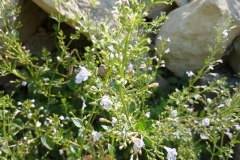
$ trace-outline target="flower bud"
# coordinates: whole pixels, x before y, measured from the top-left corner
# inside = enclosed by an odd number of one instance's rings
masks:
[[[104,118],[99,118],[99,121],[101,122],[112,123],[110,121]]]
[[[159,87],[159,83],[153,83],[148,86],[150,88],[155,88]]]

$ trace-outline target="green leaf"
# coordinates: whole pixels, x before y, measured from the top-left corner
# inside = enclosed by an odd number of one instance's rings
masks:
[[[104,130],[108,131],[111,130],[111,127],[104,125],[100,125],[102,126]]]
[[[25,128],[24,127],[24,124],[20,118],[17,118],[13,120],[12,125],[13,125],[21,129]]]
[[[205,115],[205,110],[202,110],[200,113],[200,117],[204,117]]]
[[[72,90],[73,91],[74,91],[75,83],[75,81],[73,80],[69,80],[67,83],[68,88]]]
[[[71,152],[75,155],[76,153],[77,155],[78,149],[77,147],[70,144],[70,148]]]
[[[110,144],[108,144],[108,150],[111,155],[114,155],[115,153],[115,148]]]
[[[169,83],[176,84],[178,81],[176,77],[169,77],[167,80]]]
[[[76,127],[81,128],[83,127],[83,123],[81,119],[77,118],[71,118],[73,122]]]
[[[11,150],[8,148],[2,148],[2,151],[7,154],[10,155],[12,154]]]
[[[52,140],[53,139],[51,139],[48,137],[44,135],[41,137],[41,141],[44,146],[50,150],[53,150],[54,146],[54,144]]]
[[[133,113],[136,109],[136,104],[133,100],[130,104],[128,109],[130,113]]]
[[[144,137],[143,140],[145,145],[148,147],[152,148],[152,142],[148,137]]]
[[[140,118],[137,124],[135,125],[136,129],[141,130],[139,131],[144,131],[146,127],[146,124],[144,118]]]
[[[152,130],[152,121],[148,120],[146,122],[146,129],[148,129]]]

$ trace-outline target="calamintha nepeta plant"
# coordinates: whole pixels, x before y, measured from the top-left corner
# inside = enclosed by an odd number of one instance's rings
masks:
[[[206,59],[204,67],[198,72],[186,71],[189,78],[188,86],[180,90],[176,89],[168,98],[161,112],[156,119],[151,116],[151,110],[147,102],[148,98],[151,97],[158,85],[155,81],[158,69],[165,66],[164,55],[169,53],[170,49],[166,47],[167,43],[171,43],[170,39],[165,40],[159,37],[162,41],[160,48],[155,48],[158,54],[153,57],[146,56],[150,49],[148,45],[150,41],[148,34],[152,32],[157,33],[155,27],[161,24],[167,17],[163,14],[152,22],[146,22],[145,17],[151,6],[156,3],[173,3],[165,1],[152,1],[148,6],[135,0],[128,1],[124,0],[117,1],[112,13],[116,27],[106,26],[103,21],[97,33],[88,26],[82,26],[81,20],[87,21],[86,17],[76,16],[76,33],[70,37],[77,40],[82,32],[87,31],[92,42],[92,46],[86,47],[86,53],[80,55],[76,49],[70,49],[64,41],[65,37],[60,27],[65,18],[60,15],[51,15],[56,21],[55,30],[57,49],[56,58],[44,48],[40,58],[42,62],[36,61],[37,57],[32,56],[28,50],[19,43],[14,19],[19,12],[12,9],[11,3],[5,0],[1,7],[1,17],[5,25],[5,29],[0,31],[2,51],[1,60],[1,76],[13,74],[19,78],[11,83],[17,86],[28,86],[27,94],[17,90],[15,96],[2,95],[0,99],[0,120],[2,127],[0,138],[1,148],[1,159],[46,159],[50,158],[59,159],[85,159],[89,156],[93,159],[166,159],[170,160],[179,159],[200,159],[202,150],[206,145],[212,159],[217,156],[227,158],[232,155],[232,147],[238,143],[237,138],[239,131],[239,92],[236,88],[234,95],[230,95],[228,89],[222,86],[224,79],[211,82],[208,86],[197,86],[195,82],[205,74],[209,74],[210,69],[222,61],[214,59],[214,55],[223,50],[220,46],[228,32],[227,28],[231,23],[230,19],[217,29],[217,37],[214,48],[210,48],[211,55]],[[198,113],[194,108],[197,103],[202,103],[204,109]],[[208,91],[217,94],[214,98],[206,97]],[[223,142],[225,135],[229,137],[229,142]],[[153,58],[157,61],[157,66],[152,65]],[[22,66],[20,70],[17,66],[18,62]],[[10,22],[9,17],[14,17]],[[160,105],[152,107],[163,107]]]

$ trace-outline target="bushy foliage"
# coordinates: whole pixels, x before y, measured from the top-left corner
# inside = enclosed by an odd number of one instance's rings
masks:
[[[34,56],[19,41],[17,29],[20,25],[15,20],[19,12],[6,0],[1,0],[1,19],[4,25],[4,29],[0,30],[1,58],[0,72],[1,76],[12,74],[19,78],[10,82],[17,88],[14,94],[8,95],[1,93],[0,102],[0,122],[1,128],[0,143],[2,144],[0,158],[5,159],[89,159],[167,159],[171,160],[178,159],[201,159],[201,154],[209,152],[212,160],[216,157],[227,159],[232,156],[234,146],[239,143],[238,136],[240,128],[239,124],[240,94],[238,88],[234,88],[234,92],[231,96],[229,89],[224,87],[225,79],[210,82],[209,85],[200,86],[196,84],[197,80],[209,73],[212,68],[222,60],[215,60],[214,55],[223,52],[221,45],[225,39],[232,20],[227,19],[225,24],[217,27],[217,35],[214,46],[209,49],[210,56],[205,60],[205,66],[195,74],[187,70],[188,80],[188,85],[171,93],[168,98],[162,98],[161,104],[148,105],[149,98],[153,97],[158,85],[156,79],[159,69],[165,67],[164,56],[170,51],[166,44],[171,43],[170,39],[162,39],[162,44],[160,48],[154,48],[157,54],[153,57],[148,56],[150,40],[147,34],[158,33],[157,29],[167,17],[164,13],[152,22],[147,22],[144,18],[152,5],[156,3],[173,3],[166,0],[161,2],[154,0],[149,4],[140,3],[136,0],[118,0],[112,13],[114,17],[113,22],[118,25],[114,27],[107,27],[103,21],[100,25],[100,32],[95,32],[87,26],[82,25],[81,21],[87,21],[87,17],[76,15],[76,33],[71,36],[71,40],[79,39],[80,33],[88,31],[93,46],[86,47],[86,51],[83,56],[75,49],[70,49],[68,44],[64,41],[66,37],[60,27],[61,23],[65,21],[65,17],[50,15],[58,22],[54,26],[57,47],[57,51],[54,56],[43,47],[41,58]],[[210,93],[215,93],[214,98],[206,97]],[[160,110],[158,115],[154,116],[153,110]],[[155,65],[151,64],[154,59],[158,63]],[[23,86],[27,87],[27,92],[22,90]],[[197,106],[204,109],[198,110]]]

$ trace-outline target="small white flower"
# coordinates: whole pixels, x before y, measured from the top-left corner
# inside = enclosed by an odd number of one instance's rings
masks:
[[[150,112],[148,112],[144,115],[148,118],[150,117]]]
[[[34,103],[35,101],[35,99],[33,99],[32,98],[31,103]]]
[[[142,69],[146,68],[146,64],[144,63],[143,63],[140,65],[140,69]]]
[[[240,125],[235,125],[235,127],[237,131],[240,130]]]
[[[117,8],[118,7],[113,7],[114,10],[111,12],[114,14],[119,14],[119,12]]]
[[[212,65],[211,64],[208,68],[208,69],[213,70],[214,69]]]
[[[22,112],[20,110],[16,109],[16,110],[13,114],[14,118],[19,112]]]
[[[104,107],[106,109],[110,109],[112,104],[112,101],[110,100],[108,95],[104,95],[101,100],[100,105]]]
[[[122,0],[118,0],[120,1],[115,2],[115,5],[122,5]]]
[[[170,52],[170,49],[168,47],[165,51],[166,54]]]
[[[156,125],[160,125],[160,121],[156,121]]]
[[[191,71],[188,72],[187,70],[186,74],[190,77],[191,77],[195,74]]]
[[[24,86],[28,85],[27,84],[27,82],[23,81],[22,81],[21,85]]]
[[[179,137],[179,133],[181,132],[177,131],[173,133],[173,134],[177,136],[178,139]]]
[[[61,115],[59,118],[60,120],[64,120],[64,116]]]
[[[40,127],[41,126],[41,122],[37,121],[36,123],[36,127]]]
[[[83,101],[82,108],[83,109],[87,107],[85,101]]]
[[[71,119],[67,116],[64,118],[67,120]]]
[[[88,71],[87,70],[85,67],[81,67],[80,65],[80,72],[76,75],[75,79],[75,83],[79,84],[83,82],[81,81],[86,81],[87,80],[90,75],[91,77],[91,73]]]
[[[223,63],[223,60],[221,59],[220,59],[215,62],[222,63]]]
[[[191,105],[192,104],[194,103],[193,99],[189,99],[188,101]]]
[[[225,29],[222,33],[224,38],[228,36],[228,31]]]
[[[140,151],[141,149],[144,145],[144,143],[141,139],[133,137],[132,140],[134,144],[133,149],[136,151]]]
[[[94,131],[92,132],[93,138],[94,143],[96,140],[102,136],[104,136],[102,134],[96,131]]]
[[[30,113],[27,115],[29,119],[32,117],[32,113]]]
[[[113,127],[114,125],[117,121],[118,120],[114,117],[112,117],[112,123]]]
[[[26,141],[27,139],[27,137],[23,137],[23,140]]]
[[[32,106],[30,107],[35,108],[35,105],[33,104],[30,105]]]
[[[60,127],[63,127],[65,125],[61,124],[60,123]]]
[[[208,135],[207,137],[204,133],[200,133],[201,140],[202,139],[208,139]]]
[[[44,108],[42,105],[39,109],[39,110],[43,110]]]
[[[168,38],[167,41],[170,42],[170,38]]]
[[[173,116],[177,116],[177,110],[173,110],[172,113]]]
[[[60,156],[61,155],[65,154],[64,153],[64,152],[61,148],[59,151]]]
[[[217,107],[220,108],[221,108],[225,106],[224,104],[221,104]]]
[[[160,36],[156,39],[162,40],[162,37]]]
[[[22,105],[22,103],[20,102],[18,102],[17,105]]]
[[[207,101],[210,105],[212,102],[213,101],[209,98],[207,98]]]
[[[209,126],[210,122],[210,119],[206,118],[202,120],[202,125],[205,126]]]
[[[127,72],[128,72],[135,70],[133,69],[133,65],[130,63],[127,68]]]
[[[8,143],[4,142],[2,144],[3,149],[6,149],[7,148],[7,144]]]
[[[164,146],[165,151],[166,150],[168,154],[167,155],[167,159],[170,160],[176,160],[177,153],[175,148],[172,148],[174,149]]]
[[[211,75],[215,77],[218,77],[219,74],[217,73],[208,73]]]
[[[225,133],[229,138],[230,140],[232,137],[232,133],[228,132],[225,132]]]

